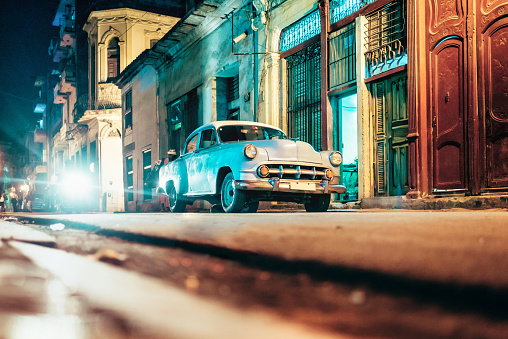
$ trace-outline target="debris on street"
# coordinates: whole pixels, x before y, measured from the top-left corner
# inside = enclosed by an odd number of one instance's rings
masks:
[[[57,223],[50,225],[50,229],[54,231],[61,231],[65,229],[65,225],[62,223]]]

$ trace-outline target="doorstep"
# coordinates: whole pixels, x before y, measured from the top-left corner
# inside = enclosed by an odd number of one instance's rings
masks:
[[[379,208],[382,209],[397,209],[420,210],[437,210],[458,208],[475,210],[482,209],[504,209],[508,208],[508,195],[490,195],[486,196],[460,196],[432,197],[413,199],[409,199],[404,196],[384,197],[371,197],[361,199],[361,209],[367,209]]]

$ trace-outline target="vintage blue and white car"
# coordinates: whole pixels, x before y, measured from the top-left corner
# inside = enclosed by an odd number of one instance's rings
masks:
[[[331,193],[345,193],[345,187],[339,184],[342,157],[341,153],[333,151],[316,152],[309,143],[288,139],[282,130],[266,124],[243,121],[218,121],[202,126],[190,134],[185,143],[181,155],[173,161],[162,166],[159,171],[159,182],[158,193],[167,194],[169,209],[173,212],[183,212],[186,206],[199,199],[208,201],[213,204],[221,204],[225,212],[256,212],[260,201],[282,201],[303,203],[308,212],[317,212],[326,211],[329,206]]]

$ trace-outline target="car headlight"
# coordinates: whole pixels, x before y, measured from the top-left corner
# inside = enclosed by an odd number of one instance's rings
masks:
[[[258,152],[256,147],[254,145],[250,144],[249,144],[244,147],[244,154],[247,158],[252,159],[254,159],[257,155]]]
[[[334,166],[338,166],[342,163],[343,157],[342,159],[342,154],[338,152],[332,152],[329,157],[330,161],[330,163]]]

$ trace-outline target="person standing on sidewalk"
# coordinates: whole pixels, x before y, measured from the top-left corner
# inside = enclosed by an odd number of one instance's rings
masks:
[[[18,196],[16,192],[15,188],[12,188],[12,190],[10,194],[10,199],[12,207],[12,211],[15,212],[19,211],[18,210]]]
[[[2,190],[0,196],[0,212],[5,212],[5,205],[6,203],[7,197],[4,190]]]

